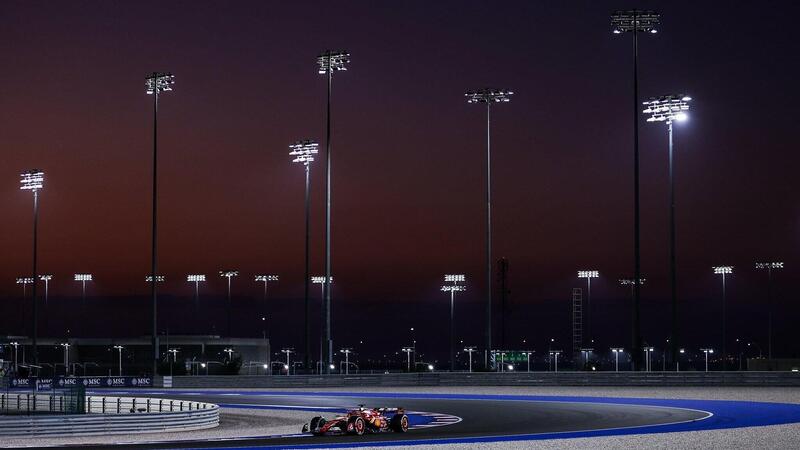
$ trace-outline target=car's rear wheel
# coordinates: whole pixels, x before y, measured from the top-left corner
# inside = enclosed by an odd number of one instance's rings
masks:
[[[313,434],[317,435],[322,434],[318,431],[326,422],[326,420],[322,417],[317,416],[311,419],[309,426],[310,430]]]
[[[398,414],[393,416],[391,420],[391,427],[393,431],[403,433],[408,431],[409,427],[409,420],[407,415],[403,414]]]
[[[348,427],[351,434],[359,435],[359,436],[364,434],[366,427],[364,420],[360,417],[354,417],[350,419],[350,427]]]

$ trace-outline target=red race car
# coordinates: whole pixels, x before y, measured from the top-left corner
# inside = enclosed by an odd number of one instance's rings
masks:
[[[409,420],[403,408],[366,408],[362,405],[358,409],[350,410],[344,415],[329,420],[319,416],[312,418],[310,422],[303,426],[303,433],[309,432],[316,436],[349,434],[356,435],[362,435],[366,433],[379,433],[391,431],[405,433],[409,428]]]

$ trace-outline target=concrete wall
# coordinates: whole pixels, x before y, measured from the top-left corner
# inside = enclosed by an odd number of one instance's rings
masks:
[[[365,375],[311,375],[233,376],[182,376],[173,378],[173,388],[278,388],[301,387],[309,388],[322,387],[347,389],[352,386],[556,386],[767,386],[800,386],[800,373],[790,372],[593,372],[579,372],[457,373],[430,373]]]

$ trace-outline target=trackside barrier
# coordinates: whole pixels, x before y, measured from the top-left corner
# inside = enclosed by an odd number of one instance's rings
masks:
[[[171,380],[174,388],[249,388],[330,387],[343,388],[349,386],[766,386],[781,387],[800,386],[800,373],[793,372],[686,372],[520,372],[488,373],[444,372],[342,375],[245,376],[241,375],[195,376],[176,376]]]
[[[170,431],[186,431],[212,428],[219,425],[219,406],[211,403],[128,397],[94,396],[86,396],[86,414],[63,415],[43,414],[24,414],[34,409],[31,405],[58,405],[57,400],[48,395],[10,394],[1,394],[0,402],[19,404],[21,414],[4,416],[0,416],[0,436],[94,435],[110,434],[151,433]],[[37,413],[47,411],[38,408]],[[27,404],[29,396],[34,398]]]

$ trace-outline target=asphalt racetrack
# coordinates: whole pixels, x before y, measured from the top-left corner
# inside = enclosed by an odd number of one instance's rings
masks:
[[[227,408],[279,409],[308,410],[310,418],[322,410],[323,416],[330,417],[362,404],[368,407],[402,407],[409,411],[412,428],[408,433],[387,433],[358,436],[335,436],[315,437],[308,435],[290,435],[204,441],[155,442],[125,446],[129,448],[296,448],[399,444],[401,439],[410,444],[432,443],[479,442],[487,440],[511,440],[593,434],[603,435],[636,432],[708,421],[714,415],[707,411],[684,406],[659,404],[651,399],[613,399],[478,395],[343,393],[326,392],[202,391],[173,391],[165,392],[137,392],[138,396],[150,396],[211,402]]]

